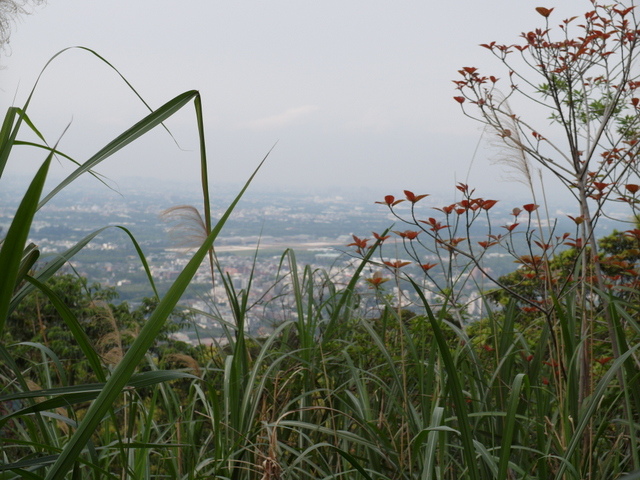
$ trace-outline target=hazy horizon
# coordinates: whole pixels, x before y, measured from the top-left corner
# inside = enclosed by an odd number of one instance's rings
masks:
[[[327,189],[373,189],[382,195],[407,189],[438,194],[453,192],[456,182],[468,182],[486,197],[521,195],[524,186],[507,180],[510,174],[490,161],[495,155],[478,124],[465,117],[452,97],[456,94],[452,81],[461,67],[472,65],[500,76],[506,72],[480,43],[494,41],[516,43],[521,32],[545,25],[534,3],[517,4],[509,0],[445,3],[435,8],[423,2],[354,1],[346,3],[333,0],[319,4],[278,0],[266,3],[192,1],[187,9],[175,2],[142,0],[133,3],[120,0],[98,3],[71,0],[43,5],[28,16],[21,17],[13,29],[9,54],[0,58],[3,79],[0,90],[0,106],[22,105],[47,59],[64,48],[78,44],[94,49],[117,67],[154,109],[189,88],[201,90],[212,182],[242,185],[265,154],[275,146],[253,188],[287,188],[318,192]],[[60,55],[43,74],[29,109],[29,115],[51,145],[60,140],[60,149],[81,162],[147,113],[143,105],[113,71],[86,51],[75,49]],[[116,180],[129,176],[189,181],[198,177],[199,166],[194,108],[190,104],[166,123],[175,138],[158,128],[101,165],[97,170]],[[552,25],[571,15],[584,13],[591,5],[586,0],[569,6],[553,0],[548,7],[555,6]],[[45,156],[20,152],[10,167],[23,174],[35,170]],[[528,104],[517,105],[519,113],[545,122]],[[561,190],[548,178],[547,192],[554,197]]]

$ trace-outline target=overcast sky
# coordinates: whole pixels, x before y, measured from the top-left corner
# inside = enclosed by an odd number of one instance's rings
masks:
[[[154,108],[186,90],[199,89],[203,97],[212,182],[240,184],[269,149],[278,142],[256,184],[276,188],[295,186],[318,192],[329,186],[374,187],[382,195],[408,188],[420,193],[450,191],[457,181],[465,181],[481,132],[479,125],[463,116],[452,96],[456,95],[452,82],[462,66],[478,66],[488,74],[506,74],[486,49],[477,46],[484,42],[515,43],[520,33],[543,25],[543,18],[535,12],[535,6],[560,6],[553,15],[558,22],[569,15],[582,13],[590,7],[586,0],[547,1],[545,5],[530,0],[388,1],[366,0],[283,1],[52,0],[15,24],[9,48],[0,59],[0,108],[22,104],[42,67],[53,54],[68,46],[81,45],[94,49],[116,66]],[[54,144],[68,123],[72,122],[59,147],[81,162],[145,114],[144,107],[110,69],[86,52],[75,50],[60,56],[43,76],[29,113],[48,141]],[[182,150],[160,128],[98,169],[115,179],[124,174],[185,180],[197,178],[198,168],[195,115],[191,105],[167,123]],[[500,179],[509,177],[489,162],[490,150],[482,145],[471,168],[470,184],[478,186],[483,196],[497,198],[523,189]],[[44,156],[32,154],[21,161],[20,169],[36,168]]]

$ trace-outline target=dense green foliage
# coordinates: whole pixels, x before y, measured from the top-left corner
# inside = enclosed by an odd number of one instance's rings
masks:
[[[124,393],[113,415],[122,439],[108,423],[96,430],[102,445],[113,444],[91,461],[106,471],[126,473],[131,479],[168,475],[173,478],[264,478],[285,478],[329,478],[333,474],[350,478],[422,478],[430,471],[442,478],[457,478],[466,467],[459,407],[464,407],[472,437],[477,478],[495,478],[505,457],[508,475],[517,478],[552,478],[571,445],[563,444],[561,428],[571,438],[582,438],[587,420],[596,426],[595,444],[586,457],[579,453],[579,444],[572,445],[572,464],[581,470],[591,468],[598,479],[623,471],[634,455],[623,423],[624,407],[614,374],[625,363],[611,361],[611,347],[601,346],[594,367],[597,396],[580,412],[566,398],[575,366],[569,363],[556,364],[551,355],[547,325],[512,305],[463,330],[447,321],[446,308],[435,318],[428,309],[423,316],[385,306],[375,318],[358,318],[359,294],[328,282],[323,272],[305,269],[292,274],[290,292],[300,318],[283,323],[268,339],[249,339],[240,331],[231,334],[227,348],[204,348],[191,354],[197,362],[180,364],[199,377]],[[12,420],[4,424],[6,460],[25,450],[8,447],[22,429]],[[52,358],[30,366],[29,372],[48,372],[52,387],[63,385]],[[630,319],[625,339],[630,344],[638,344],[638,325]],[[146,443],[148,448],[118,451],[119,442]],[[82,282],[62,277],[68,288],[82,288]],[[145,369],[157,367],[158,357],[147,357]],[[241,306],[246,292],[230,292]],[[64,436],[64,425],[54,422],[49,426]],[[444,360],[440,335],[454,369]],[[51,349],[63,359],[65,350],[51,344]],[[88,305],[76,301],[78,318]],[[81,402],[73,409],[81,415],[85,408]],[[385,294],[370,292],[384,303]],[[570,310],[571,305],[558,305],[560,311]],[[574,331],[572,343],[579,339],[579,331]],[[637,399],[629,398],[635,412]],[[634,374],[626,378],[637,385]],[[634,397],[635,386],[628,393]]]
[[[98,284],[88,285],[85,279],[69,274],[53,276],[47,284],[63,303],[71,308],[83,330],[105,363],[116,364],[123,356],[157,304],[157,299],[146,298],[137,308],[131,308],[126,302],[114,304],[118,296],[115,289],[102,287]],[[13,347],[12,355],[24,369],[28,363],[38,363],[42,361],[41,351],[24,342],[36,343],[51,350],[58,358],[64,369],[56,375],[68,379],[62,383],[71,385],[97,381],[91,373],[91,366],[57,309],[41,291],[34,291],[23,300],[9,316],[5,331],[5,340],[8,345],[22,343],[20,347]],[[173,339],[171,334],[185,328],[189,322],[189,314],[181,311],[170,317],[148,351],[159,365],[165,365],[172,355],[194,355],[194,348],[187,344]]]

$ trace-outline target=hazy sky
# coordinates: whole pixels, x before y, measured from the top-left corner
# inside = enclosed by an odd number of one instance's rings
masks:
[[[256,183],[277,188],[295,185],[314,191],[330,186],[375,187],[382,195],[408,188],[420,192],[451,190],[455,182],[465,180],[482,129],[463,115],[452,97],[456,95],[452,82],[461,66],[479,66],[488,74],[506,74],[480,42],[516,43],[520,32],[544,25],[534,7],[562,5],[553,13],[557,22],[571,14],[584,13],[590,6],[586,0],[547,1],[545,5],[530,0],[388,1],[366,0],[283,1],[52,0],[15,24],[9,49],[0,59],[0,108],[23,103],[41,68],[51,56],[65,47],[80,45],[92,48],[114,64],[154,108],[186,90],[199,89],[203,97],[212,182],[241,183],[273,144],[278,143]],[[56,141],[68,123],[72,122],[59,147],[81,162],[145,114],[145,108],[109,68],[85,52],[75,50],[58,57],[44,75],[28,112],[51,144]],[[198,162],[194,108],[190,105],[167,123],[182,150],[160,128],[98,169],[116,179],[122,174],[185,180],[198,177]],[[497,198],[523,189],[500,179],[507,176],[489,162],[490,150],[482,145],[471,169],[470,184],[477,185],[484,196]],[[44,156],[32,154],[20,160],[20,169],[36,168]]]

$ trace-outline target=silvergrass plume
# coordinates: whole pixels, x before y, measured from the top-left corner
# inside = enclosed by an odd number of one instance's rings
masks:
[[[178,205],[162,211],[160,215],[161,219],[172,224],[169,230],[170,235],[172,236],[176,246],[180,248],[195,248],[201,245],[203,241],[207,236],[207,231],[205,222],[197,208],[190,205]]]
[[[520,133],[520,128],[505,96],[496,89],[492,94],[495,104],[499,106],[495,111],[495,123],[487,124],[485,128],[491,135],[489,142],[490,146],[498,148],[498,153],[491,162],[506,167],[513,173],[507,180],[517,181],[527,186],[533,191],[533,180],[532,169]]]
[[[122,342],[122,336],[125,332],[136,338],[138,332],[121,331],[118,326],[112,310],[107,302],[101,301],[94,301],[91,306],[96,309],[96,321],[108,324],[109,329],[102,337],[98,339],[97,346],[103,361],[110,365],[117,365],[122,359],[124,355],[124,350]]]

